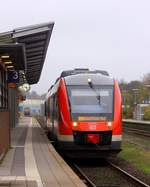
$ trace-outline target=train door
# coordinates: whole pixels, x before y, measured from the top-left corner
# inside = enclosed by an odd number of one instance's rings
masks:
[[[55,97],[51,96],[50,101],[50,109],[49,113],[50,117],[50,130],[53,135],[54,123],[54,98]]]
[[[45,108],[46,108],[45,113],[46,119],[47,127],[50,128],[50,99],[49,97],[45,104],[46,105]]]
[[[56,138],[59,130],[59,110],[58,103],[57,94],[55,94],[53,98],[53,133],[55,134]]]
[[[52,114],[52,131],[54,135],[55,133],[54,134],[55,128],[54,129],[55,124],[55,95],[53,95],[52,100],[52,107],[53,105],[52,109],[53,107]]]

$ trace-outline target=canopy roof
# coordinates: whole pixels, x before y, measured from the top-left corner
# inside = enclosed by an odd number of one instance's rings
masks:
[[[44,62],[46,55],[47,50],[52,32],[54,24],[53,22],[49,22],[51,23],[47,23],[41,24],[15,29],[13,31],[2,33],[0,33],[0,55],[9,55],[12,61],[15,68],[21,70],[25,70],[26,79],[29,84],[34,84],[38,82],[40,77]]]
[[[24,44],[10,43],[12,44],[7,43],[9,44],[0,44],[0,57],[3,58],[3,56],[8,57],[3,60],[4,62],[8,61],[12,61],[13,65],[15,70],[25,70],[26,68],[26,62],[25,51]]]

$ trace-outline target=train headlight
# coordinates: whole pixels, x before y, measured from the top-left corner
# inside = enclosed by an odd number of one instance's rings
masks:
[[[77,127],[78,123],[77,125],[77,122],[73,122],[73,127]]]
[[[112,127],[112,122],[108,122],[107,126],[108,124],[108,127]]]

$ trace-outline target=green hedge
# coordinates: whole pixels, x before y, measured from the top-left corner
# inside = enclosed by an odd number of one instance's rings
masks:
[[[128,119],[131,118],[129,119],[133,118],[133,108],[131,107],[127,107],[125,111],[124,109],[122,112],[124,120],[125,119]]]
[[[146,120],[150,120],[150,106],[146,107],[145,107],[143,119]]]

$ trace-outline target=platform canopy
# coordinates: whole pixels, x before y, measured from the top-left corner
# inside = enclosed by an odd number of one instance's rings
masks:
[[[46,55],[47,50],[52,32],[54,24],[54,22],[50,22],[50,23],[39,24],[26,27],[19,28],[9,32],[1,33],[0,34],[0,57],[4,57],[8,56],[13,63],[13,65],[15,69],[24,70],[27,82],[30,84],[34,84],[38,82],[41,74]]]

